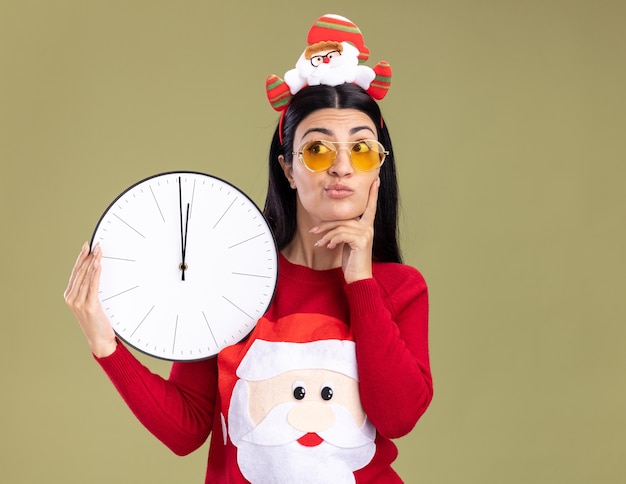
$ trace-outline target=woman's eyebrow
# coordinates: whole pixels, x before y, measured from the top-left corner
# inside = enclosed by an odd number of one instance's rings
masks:
[[[326,128],[320,127],[314,127],[305,131],[302,136],[303,137],[311,133],[320,133],[329,136],[333,135],[333,131]],[[365,125],[362,126],[358,126],[350,129],[350,134],[353,135],[363,130],[367,130],[373,134],[375,134],[369,126]]]
[[[305,131],[305,133],[301,136],[303,137],[311,133],[313,133],[317,132],[325,135],[330,136],[332,135],[332,131],[328,129],[319,127],[314,127]]]
[[[376,134],[376,133],[372,131],[372,130],[369,126],[365,125],[361,126],[359,126],[355,127],[350,130],[350,134],[355,134],[359,132],[359,131],[366,130],[370,131],[372,134]]]

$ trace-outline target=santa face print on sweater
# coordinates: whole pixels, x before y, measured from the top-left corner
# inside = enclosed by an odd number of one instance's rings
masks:
[[[233,389],[228,412],[228,436],[237,449],[237,462],[242,473],[249,482],[295,483],[355,483],[354,472],[368,464],[374,455],[376,431],[367,418],[360,402],[354,341],[333,339],[304,342],[277,342],[255,339],[237,369],[238,379]]]

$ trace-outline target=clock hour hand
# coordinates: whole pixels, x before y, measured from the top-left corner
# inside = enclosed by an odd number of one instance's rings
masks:
[[[179,177],[179,202],[180,224],[181,246],[181,258],[182,260],[179,266],[182,274],[180,279],[185,282],[185,271],[187,270],[186,257],[186,250],[188,226],[190,205],[191,204],[187,203],[185,220],[183,226],[183,209],[182,198],[181,177]]]

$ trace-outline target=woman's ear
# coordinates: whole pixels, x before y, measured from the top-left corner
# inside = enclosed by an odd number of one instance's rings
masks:
[[[288,181],[292,189],[296,188],[295,182],[293,178],[293,167],[292,163],[287,163],[283,155],[282,154],[278,156],[278,160],[280,164],[284,174]]]

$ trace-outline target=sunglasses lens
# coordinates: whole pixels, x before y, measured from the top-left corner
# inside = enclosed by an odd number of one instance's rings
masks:
[[[371,171],[381,166],[385,156],[384,148],[379,142],[372,140],[365,140],[354,144],[352,148],[351,155],[353,164],[359,169],[363,171]]]
[[[336,157],[336,151],[332,145],[328,145],[320,141],[312,141],[304,146],[301,151],[303,161],[308,168],[313,171],[322,171],[328,169],[333,163]]]

